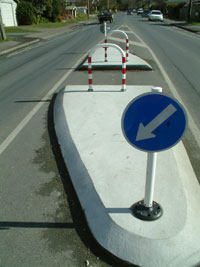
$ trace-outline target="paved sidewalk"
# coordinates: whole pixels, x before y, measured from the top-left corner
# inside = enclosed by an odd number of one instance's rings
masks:
[[[187,21],[178,21],[172,20],[165,18],[164,17],[164,22],[173,26],[175,26],[183,29],[189,31],[199,34],[200,34],[200,26],[187,23]]]
[[[38,42],[42,40],[46,40],[56,36],[62,34],[69,32],[78,27],[82,25],[92,23],[92,20],[88,21],[82,21],[78,23],[70,24],[63,27],[55,28],[39,28],[28,26],[18,26],[19,29],[27,30],[28,32],[21,33],[17,34],[13,34],[11,33],[7,34],[7,37],[14,37],[14,40],[2,42],[0,42],[0,56],[26,46],[31,45],[36,42]],[[34,32],[29,32],[32,31]]]

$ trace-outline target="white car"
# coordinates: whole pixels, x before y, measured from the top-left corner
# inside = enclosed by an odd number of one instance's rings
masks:
[[[143,12],[143,8],[139,8],[137,11],[137,15],[141,15]]]
[[[162,15],[161,11],[157,10],[152,10],[148,15],[148,20],[151,21],[159,21],[163,22],[163,13]]]

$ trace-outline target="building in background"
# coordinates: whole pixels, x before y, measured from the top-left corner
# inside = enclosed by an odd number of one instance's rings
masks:
[[[10,0],[0,0],[0,8],[3,24],[3,26],[7,27],[12,26],[17,26],[16,12],[17,4],[18,1]]]

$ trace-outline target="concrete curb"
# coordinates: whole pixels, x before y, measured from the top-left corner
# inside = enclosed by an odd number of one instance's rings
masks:
[[[168,24],[170,24],[178,28],[180,28],[187,31],[195,33],[198,35],[200,34],[200,26],[196,26],[191,24],[185,25],[181,25],[181,23],[187,23],[185,22],[180,21],[182,22],[180,22],[168,19],[169,18],[164,18],[164,22]]]
[[[141,266],[154,267],[183,266],[188,267],[199,263],[200,255],[199,243],[200,233],[200,212],[199,208],[200,198],[200,189],[182,143],[171,149],[158,155],[160,163],[157,170],[157,178],[155,196],[155,200],[161,204],[164,210],[164,214],[159,220],[152,222],[146,222],[135,218],[131,213],[130,209],[131,205],[143,197],[144,186],[141,178],[145,175],[144,167],[146,163],[144,153],[131,148],[122,137],[120,126],[121,115],[126,103],[137,95],[149,91],[152,86],[127,86],[127,92],[120,92],[120,86],[96,86],[93,93],[87,92],[88,86],[68,86],[57,95],[54,110],[54,123],[59,142],[66,165],[83,209],[90,229],[97,241],[107,250],[122,260]]]
[[[79,22],[74,24],[71,24],[65,28],[60,32],[55,33],[51,34],[52,33],[48,34],[48,32],[46,36],[45,37],[45,33],[38,32],[40,33],[38,34],[42,34],[42,38],[39,37],[41,36],[31,36],[31,32],[28,38],[36,38],[35,40],[18,45],[15,46],[11,48],[4,50],[1,53],[0,51],[0,56],[4,55],[24,47],[31,45],[40,41],[41,41],[41,39],[47,40],[59,35],[60,35],[67,32],[71,31],[71,28],[75,27],[75,26],[80,24],[84,22],[83,20],[83,22]],[[36,33],[32,33],[33,35]]]
[[[112,47],[108,48],[108,62],[103,61],[105,57],[104,54],[104,49],[98,49],[98,50],[94,52],[94,54],[92,58],[92,68],[95,69],[121,69],[122,67],[122,63],[121,58],[119,52],[114,49]],[[149,63],[135,55],[129,53],[129,59],[127,63],[126,61],[126,69],[137,70],[143,70],[149,71],[153,70]],[[88,66],[87,59],[80,68],[81,69],[88,69]]]
[[[36,43],[40,41],[40,39],[37,39],[29,42],[23,43],[25,44],[18,45],[9,49],[3,50],[5,51],[0,52],[0,56],[7,54],[14,51],[28,46]]]

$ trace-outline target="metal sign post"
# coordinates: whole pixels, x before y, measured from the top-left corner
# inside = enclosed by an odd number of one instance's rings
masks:
[[[156,168],[157,156],[157,152],[152,152],[154,153],[148,152],[147,161],[146,181],[145,190],[144,205],[147,207],[152,207],[153,203],[153,196],[154,190],[155,176]],[[162,88],[160,87],[154,87],[153,89],[152,87],[152,92],[162,92]]]
[[[107,25],[105,21],[104,22],[104,30],[105,38],[104,43],[107,44]],[[107,51],[108,47],[103,48],[105,49],[105,54],[104,61],[107,62],[108,62],[107,53]]]
[[[150,221],[155,220],[161,217],[163,213],[163,210],[161,206],[157,202],[153,201],[154,190],[155,178],[156,167],[157,153],[155,152],[148,152],[147,161],[146,178],[145,189],[145,193],[144,200],[142,200],[134,204],[131,208],[132,211],[134,215],[138,218],[143,220]]]
[[[148,221],[156,220],[162,216],[163,211],[160,205],[153,200],[157,155],[157,151],[161,151],[169,148],[175,145],[182,137],[185,131],[187,123],[187,118],[186,113],[181,104],[174,99],[162,94],[162,88],[158,87],[152,89],[152,93],[147,93],[136,98],[129,103],[124,112],[122,118],[122,127],[123,133],[126,139],[130,144],[138,149],[148,152],[147,161],[145,192],[144,199],[134,204],[131,208],[132,212],[137,218]]]
[[[144,200],[136,203],[132,208],[133,213],[139,218],[145,220],[153,220],[157,219],[162,216],[163,212],[163,210],[161,206],[157,203],[153,201],[154,190],[155,180],[156,169],[157,157],[157,152],[148,152],[147,157],[146,178],[145,189],[145,193]],[[154,87],[153,89],[152,87],[152,92],[157,92],[161,93],[162,92],[162,88],[158,87]]]
[[[147,159],[146,179],[145,190],[144,203],[145,207],[152,207],[153,203],[154,186],[155,182],[156,165],[157,159],[157,152],[148,152]]]
[[[105,39],[107,39],[107,25],[105,21],[104,22],[104,29]]]

